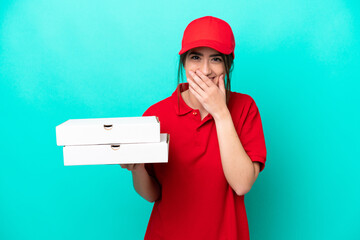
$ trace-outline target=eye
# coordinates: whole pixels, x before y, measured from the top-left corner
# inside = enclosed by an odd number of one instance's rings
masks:
[[[198,56],[194,55],[190,57],[191,59],[198,60],[200,58]]]
[[[213,60],[217,62],[221,62],[223,60],[221,58],[217,57],[213,58]]]

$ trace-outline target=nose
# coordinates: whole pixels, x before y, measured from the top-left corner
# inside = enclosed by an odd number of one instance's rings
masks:
[[[211,74],[211,68],[208,62],[209,61],[203,61],[202,66],[201,64],[200,69],[204,74],[205,75],[207,76]]]

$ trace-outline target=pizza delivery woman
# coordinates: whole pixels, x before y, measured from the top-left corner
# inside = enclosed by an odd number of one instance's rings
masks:
[[[187,83],[179,83],[172,95],[151,106],[144,112],[143,116],[159,116],[161,133],[170,133],[169,158],[167,163],[121,164],[121,168],[126,168],[132,172],[133,184],[137,193],[150,202],[155,201],[145,235],[146,240],[242,240],[249,239],[248,222],[244,202],[244,196],[251,188],[260,173],[264,169],[266,158],[266,149],[262,125],[258,108],[250,95],[230,91],[230,73],[233,65],[235,42],[232,30],[228,23],[216,17],[206,16],[192,21],[185,29],[180,52],[179,75],[183,67],[186,73]]]

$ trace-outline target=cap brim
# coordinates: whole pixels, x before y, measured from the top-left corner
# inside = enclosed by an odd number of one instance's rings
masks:
[[[200,40],[195,42],[189,43],[182,47],[183,48],[179,51],[179,55],[180,55],[193,48],[200,47],[208,47],[212,48],[221,53],[228,55],[228,54],[232,54],[232,55],[234,59],[234,54],[232,50],[233,49],[228,49],[221,44],[215,41],[204,40]]]

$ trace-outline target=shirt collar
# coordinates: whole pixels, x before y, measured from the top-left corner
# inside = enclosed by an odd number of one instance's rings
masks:
[[[187,83],[180,83],[175,90],[172,95],[173,104],[177,115],[184,115],[194,110],[188,106],[183,99],[181,95],[181,93],[189,88],[189,83],[185,82]]]

